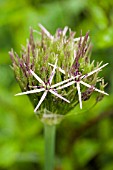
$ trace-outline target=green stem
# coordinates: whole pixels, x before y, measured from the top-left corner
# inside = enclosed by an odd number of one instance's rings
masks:
[[[44,125],[45,131],[45,170],[54,170],[54,159],[55,145],[55,136],[56,126],[54,125],[50,125],[46,124]]]

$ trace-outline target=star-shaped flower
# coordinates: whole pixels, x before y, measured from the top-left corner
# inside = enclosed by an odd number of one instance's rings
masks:
[[[67,84],[65,84],[56,88],[56,90],[63,89],[72,85],[76,83],[77,90],[78,92],[78,96],[81,110],[82,108],[82,100],[80,88],[80,84],[81,84],[89,88],[93,88],[93,90],[103,94],[107,95],[109,94],[105,92],[96,88],[93,86],[81,80],[83,80],[83,79],[88,77],[99,71],[104,67],[107,65],[109,64],[107,63],[102,66],[90,72],[85,75],[82,75],[82,76],[78,74],[79,75],[74,76],[70,75],[72,76],[68,75],[70,77],[72,77],[66,80],[67,82]],[[65,72],[62,68],[58,67],[57,68],[61,73],[65,74]],[[54,65],[50,63],[48,64],[53,67],[54,67]]]
[[[53,85],[51,85],[53,78],[55,74],[55,71],[57,67],[57,58],[55,64],[53,67],[53,69],[47,83],[46,83],[37,75],[31,70],[30,71],[30,72],[42,86],[40,86],[36,89],[20,93],[16,94],[15,96],[21,95],[30,94],[36,93],[44,91],[44,92],[39,102],[34,110],[34,112],[36,112],[44,100],[47,95],[48,91],[49,92],[63,100],[69,103],[70,103],[70,101],[63,97],[59,94],[56,92],[54,88],[59,86],[60,85],[61,85],[67,82],[67,80],[65,81],[63,81]]]

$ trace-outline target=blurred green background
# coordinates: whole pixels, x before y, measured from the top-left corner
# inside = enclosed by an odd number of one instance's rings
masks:
[[[29,29],[31,25],[35,29],[39,30],[38,23],[44,25],[53,35],[58,27],[62,28],[66,25],[70,27],[77,32],[76,36],[80,35],[81,29],[84,35],[90,29],[90,34],[93,45],[92,60],[107,62],[110,64],[99,74],[105,77],[105,82],[109,82],[105,90],[111,95],[105,98],[88,112],[81,113],[78,107],[73,110],[74,115],[66,118],[61,124],[57,126],[56,147],[56,166],[55,170],[113,170],[113,70],[112,72],[113,64],[113,1],[109,0],[41,0],[0,0],[0,170],[42,170],[44,161],[44,148],[43,125],[35,116],[33,112],[33,108],[27,97],[28,96],[18,97],[14,97],[14,94],[18,93],[20,89],[15,79],[14,74],[10,67],[11,63],[8,52],[12,47],[16,52],[20,52],[21,44],[25,46],[26,40],[29,36]],[[93,105],[93,98],[89,104]],[[85,101],[84,106],[85,108]]]

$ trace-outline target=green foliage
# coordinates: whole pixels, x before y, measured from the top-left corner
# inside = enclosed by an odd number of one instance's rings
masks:
[[[109,83],[105,90],[110,93],[110,97],[105,97],[103,101],[99,103],[94,107],[95,102],[93,96],[90,100],[90,106],[87,102],[83,102],[86,112],[80,111],[79,107],[73,110],[74,116],[69,116],[57,127],[56,150],[56,167],[62,170],[71,170],[75,169],[84,170],[113,170],[113,137],[112,133],[113,127],[112,128],[113,120],[113,77],[112,73],[113,61],[112,57],[113,53],[113,2],[110,0],[99,0],[101,1],[93,0],[75,0],[57,1],[45,0],[47,1],[39,0],[34,1],[32,0],[19,0],[18,2],[14,0],[0,0],[0,169],[9,170],[17,170],[21,169],[23,170],[27,169],[28,170],[43,169],[44,151],[43,126],[33,113],[33,109],[27,97],[25,96],[18,98],[13,96],[20,90],[16,82],[12,71],[10,67],[11,63],[8,52],[12,47],[19,52],[20,50],[20,44],[25,45],[26,39],[29,35],[29,30],[30,26],[37,30],[37,24],[40,23],[44,25],[48,30],[54,34],[56,29],[59,27],[63,28],[66,24],[67,25],[77,32],[78,37],[80,34],[81,29],[84,35],[89,29],[94,48],[91,59],[110,63],[108,67],[103,71],[102,76],[103,74],[107,83]],[[89,108],[93,109],[88,110]]]

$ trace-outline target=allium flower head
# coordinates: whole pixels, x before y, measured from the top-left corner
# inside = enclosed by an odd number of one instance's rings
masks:
[[[103,78],[99,78],[98,75],[99,71],[109,63],[102,65],[102,63],[95,64],[94,61],[90,62],[90,55],[92,46],[91,45],[88,31],[85,36],[80,36],[79,38],[75,38],[75,32],[71,31],[67,26],[63,30],[61,29],[57,30],[54,36],[49,33],[40,23],[39,26],[41,30],[40,34],[41,40],[37,41],[34,40],[33,34],[35,31],[31,29],[30,32],[30,37],[27,43],[26,47],[22,47],[22,49],[19,55],[12,50],[9,54],[12,60],[12,67],[15,73],[18,82],[23,93],[19,93],[16,95],[22,95],[27,94],[34,107],[34,112],[39,113],[43,118],[46,111],[46,116],[51,114],[52,115],[63,115],[67,113],[79,103],[82,110],[82,102],[87,101],[94,92],[98,93],[98,98],[95,100],[101,99],[105,93],[103,88],[105,87]],[[97,83],[99,83],[99,89],[96,88]]]

